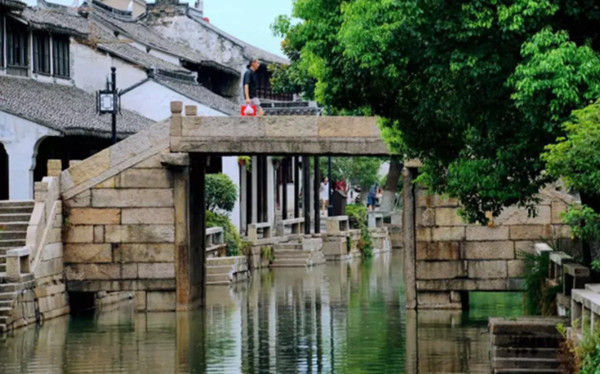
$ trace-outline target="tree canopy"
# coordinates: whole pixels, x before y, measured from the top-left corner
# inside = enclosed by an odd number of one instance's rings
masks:
[[[596,27],[600,18],[600,5],[593,0],[475,0],[467,1],[419,0],[295,0],[293,14],[299,23],[281,16],[272,29],[285,36],[284,51],[293,62],[286,72],[279,71],[279,82],[311,94],[322,104],[341,109],[362,110],[381,117],[385,136],[396,152],[421,159],[424,165],[420,179],[435,192],[445,192],[460,199],[468,220],[486,222],[485,211],[500,214],[502,207],[516,203],[529,206],[535,203],[533,195],[553,177],[543,172],[545,165],[540,156],[546,146],[565,133],[561,124],[570,118],[572,110],[587,106],[600,96],[600,29]]]

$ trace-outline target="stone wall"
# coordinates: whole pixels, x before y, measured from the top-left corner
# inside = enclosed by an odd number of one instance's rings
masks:
[[[19,328],[35,322],[40,322],[70,313],[68,299],[63,276],[63,246],[61,238],[62,214],[62,205],[59,199],[59,181],[57,177],[47,178],[35,184],[35,206],[28,227],[26,246],[31,252],[30,261],[32,274],[22,275],[20,280],[13,285],[18,293],[7,325],[11,328]]]
[[[175,254],[175,211],[174,206],[173,173],[161,163],[168,150],[168,125],[162,123],[135,135],[79,163],[62,172],[63,187],[62,192],[65,210],[64,241],[64,258],[67,287],[70,292],[134,291],[136,310],[157,311],[176,310]]]
[[[537,216],[529,217],[526,209],[514,207],[507,208],[487,226],[464,223],[458,213],[459,206],[457,200],[429,194],[426,190],[416,187],[414,196],[405,196],[405,209],[414,205],[414,224],[407,225],[404,221],[405,250],[413,252],[406,255],[405,270],[407,274],[407,288],[413,288],[414,296],[407,290],[407,305],[418,308],[461,308],[464,303],[468,303],[468,291],[518,291],[522,289],[523,262],[519,255],[522,252],[534,253],[534,241],[539,241],[570,237],[570,229],[560,221],[560,213],[565,211],[572,199],[569,195],[551,190],[544,190],[539,195],[541,200],[537,208]],[[414,227],[414,242],[410,237],[410,229]],[[410,195],[411,187],[405,189]]]

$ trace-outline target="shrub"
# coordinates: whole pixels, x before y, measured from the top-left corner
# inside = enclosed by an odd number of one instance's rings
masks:
[[[523,293],[525,313],[529,315],[552,315],[556,313],[551,308],[555,304],[556,294],[562,289],[562,285],[557,285],[549,288],[545,283],[548,273],[549,260],[548,256],[543,256],[535,254],[531,254],[526,252],[519,252],[519,257],[523,259],[524,263],[524,295]]]
[[[236,256],[240,254],[241,242],[241,238],[236,228],[231,221],[227,215],[220,214],[214,213],[210,211],[206,211],[206,227],[222,227],[224,232],[224,240],[227,245],[227,256]]]
[[[235,185],[227,175],[219,173],[220,174],[206,174],[206,181],[205,193],[206,197],[206,207],[210,212],[219,213],[230,212],[233,210],[237,197],[237,188]]]
[[[365,206],[361,204],[351,204],[346,206],[346,212],[349,217],[349,220],[353,221],[353,223],[357,225],[361,232],[361,236],[358,242],[358,247],[362,253],[364,257],[373,257],[373,249],[372,238],[370,233],[368,229],[367,214],[367,210]]]

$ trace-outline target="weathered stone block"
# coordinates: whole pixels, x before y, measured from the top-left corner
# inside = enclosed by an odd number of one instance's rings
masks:
[[[116,188],[115,177],[111,177],[102,182],[97,184],[97,185],[94,187],[98,189],[107,188]]]
[[[475,241],[498,240],[509,240],[509,228],[504,226],[492,227],[471,225],[466,227],[466,241]]]
[[[154,244],[146,243],[144,244],[120,244],[114,255],[116,262],[123,262],[128,263],[137,262],[141,263],[166,262],[174,262],[174,244]]]
[[[554,224],[562,224],[562,215],[567,212],[568,208],[567,204],[561,201],[553,201],[551,204],[551,208],[552,212],[551,217],[551,223]]]
[[[137,207],[173,207],[173,193],[171,189],[126,189],[122,190],[118,189],[100,189],[96,190],[92,190],[92,207],[122,207],[126,208]]]
[[[299,118],[299,124],[292,121],[281,122],[273,118],[265,118],[262,120],[266,136],[271,137],[281,137],[285,138],[294,137],[306,137],[307,134],[316,135],[318,131],[316,119],[308,117]]]
[[[435,243],[435,241],[460,241],[465,239],[465,227],[437,227],[432,229],[432,239]]]
[[[67,244],[64,249],[64,263],[108,263],[112,262],[112,255],[111,244]]]
[[[142,311],[146,310],[146,292],[144,291],[136,291],[135,294],[134,299],[134,303],[136,311]]]
[[[162,224],[169,225],[174,224],[174,208],[139,208],[127,209],[123,208],[121,213],[122,217],[122,224]]]
[[[69,208],[80,207],[90,207],[91,205],[91,194],[90,190],[86,190],[71,198],[64,201],[65,207]]]
[[[571,238],[572,236],[572,230],[570,226],[563,224],[556,224],[558,225],[553,225],[553,237],[556,238]]]
[[[68,170],[71,177],[72,183],[76,186],[87,180],[97,176],[106,171],[110,168],[110,155],[111,149],[109,148],[95,154],[84,161],[71,166]]]
[[[69,210],[68,222],[73,225],[83,225],[106,224],[119,224],[121,221],[121,213],[120,209],[111,209],[77,208],[73,208]]]
[[[141,279],[168,279],[175,278],[175,267],[174,263],[139,263],[138,266],[138,277]]]
[[[468,277],[474,279],[484,279],[507,278],[507,261],[468,261]]]
[[[416,240],[419,241],[431,241],[431,229],[429,228],[416,227]]]
[[[436,209],[435,210],[435,224],[438,226],[462,226],[466,225],[458,214],[457,208],[451,208],[441,207]]]
[[[89,243],[93,242],[93,226],[77,226],[67,225],[65,228],[65,243]]]
[[[65,276],[68,281],[75,280],[107,280],[130,279],[137,279],[137,264],[72,264],[72,265],[65,267]]]
[[[508,287],[506,279],[451,279],[449,280],[445,279],[443,280],[418,280],[416,283],[417,290],[428,291],[446,291],[450,290],[455,291],[506,291]]]
[[[105,233],[105,241],[113,243],[174,243],[174,226],[164,225],[122,225],[120,226],[106,226]]]
[[[168,153],[169,151],[167,148],[159,153],[135,165],[134,164],[134,168],[150,168],[155,169],[162,168],[163,166],[161,162],[162,162],[162,154]]]
[[[449,308],[452,303],[450,299],[450,292],[419,292],[417,295],[417,302],[419,307],[428,308],[435,307],[440,308]],[[460,307],[460,305],[457,306]]]
[[[318,124],[318,137],[359,137],[363,138],[374,137],[380,137],[380,131],[374,118],[360,117],[344,117],[320,116],[316,117]],[[344,129],[344,135],[340,134],[340,129]]]
[[[431,208],[417,208],[416,211],[416,220],[417,226],[428,227],[435,226],[435,210]]]
[[[347,246],[347,239],[342,237],[340,238],[336,238],[336,240],[330,241],[323,241],[323,253],[326,255],[344,255],[348,253]]]
[[[519,254],[523,252],[532,254],[535,253],[534,244],[535,246],[535,241],[515,241],[515,255],[519,257]]]
[[[94,226],[94,243],[103,243],[105,242],[104,237],[105,227],[101,225],[96,225],[98,226]]]
[[[174,311],[176,307],[176,293],[168,291],[163,292],[161,291],[147,291],[146,294],[147,306],[146,311]]]
[[[509,260],[511,261],[507,261],[508,277],[513,278],[519,277],[523,277],[525,268],[523,260]]]
[[[454,242],[448,241],[446,242],[417,242],[416,247],[416,256],[417,260],[458,260],[460,257],[460,242]]]
[[[463,261],[417,261],[417,279],[449,279],[463,277],[466,275]]]
[[[516,226],[510,226],[510,239],[517,240],[539,240],[546,239],[551,237],[553,233],[551,225],[520,225]]]
[[[481,242],[465,242],[465,259],[515,259],[514,242],[510,241],[483,241]]]
[[[497,225],[511,225],[534,224],[536,225],[551,224],[551,209],[549,205],[538,205],[536,208],[536,215],[530,217],[527,209],[514,206],[505,208],[499,216],[494,219],[494,223]]]
[[[172,180],[170,172],[165,168],[160,169],[128,169],[123,171],[119,176],[119,188],[172,188]]]
[[[54,243],[50,243],[48,244],[44,247],[41,259],[43,261],[45,261],[57,258],[62,258],[63,256],[63,247],[62,243],[58,242]]]

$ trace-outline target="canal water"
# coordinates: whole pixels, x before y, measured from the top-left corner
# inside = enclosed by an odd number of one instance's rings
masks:
[[[405,311],[401,254],[381,254],[371,260],[334,263],[307,269],[283,268],[255,273],[251,281],[232,287],[209,287],[206,310],[187,313],[165,313],[135,314],[131,303],[124,303],[93,315],[74,316],[48,321],[39,328],[22,329],[0,339],[0,373],[416,373],[489,373],[487,316],[517,316],[523,314],[520,294],[471,294],[471,308],[470,312],[448,311]]]

